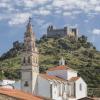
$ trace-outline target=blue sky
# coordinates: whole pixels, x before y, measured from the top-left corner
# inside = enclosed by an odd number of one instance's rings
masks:
[[[62,28],[65,26],[73,26],[78,28],[79,30],[79,35],[85,35],[88,37],[88,41],[91,41],[96,47],[100,52],[100,45],[99,47],[100,39],[100,0],[0,0],[0,55],[8,50],[12,47],[12,45],[13,41],[20,40],[18,41],[23,41],[23,38],[27,22],[29,17],[32,17],[33,30],[35,33],[37,38],[39,38],[44,34],[46,34],[46,30],[49,24],[50,25],[54,25],[54,27],[58,28]]]

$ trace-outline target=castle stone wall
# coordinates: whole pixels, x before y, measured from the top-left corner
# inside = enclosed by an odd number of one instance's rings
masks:
[[[52,27],[54,26],[49,26],[47,29],[47,37],[54,38],[55,37],[59,37],[57,36],[62,37],[63,37],[67,36],[72,38],[73,37],[76,39],[78,35],[78,29],[77,28],[65,27],[61,29],[56,29]]]

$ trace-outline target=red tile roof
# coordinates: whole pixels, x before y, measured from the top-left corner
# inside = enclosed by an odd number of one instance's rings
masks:
[[[72,69],[67,66],[57,66],[55,67],[49,68],[48,71],[61,70],[65,70]]]
[[[76,81],[81,77],[73,77],[68,80],[70,82]]]
[[[19,91],[21,90],[12,89],[4,88],[0,88],[0,94],[1,94],[12,97],[17,98],[21,100],[42,100],[44,99],[34,96],[31,94],[25,92]]]
[[[67,81],[63,79],[55,76],[44,74],[40,74],[40,76],[48,80],[48,79],[52,80],[65,81]]]

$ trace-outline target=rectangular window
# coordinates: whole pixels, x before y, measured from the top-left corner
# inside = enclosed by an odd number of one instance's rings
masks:
[[[50,96],[52,99],[52,84],[50,84]]]
[[[79,89],[80,87],[80,91],[82,91],[82,84],[80,84]]]

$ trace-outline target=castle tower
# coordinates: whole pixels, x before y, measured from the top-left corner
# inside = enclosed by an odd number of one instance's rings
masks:
[[[31,93],[36,95],[37,81],[37,77],[39,73],[38,57],[38,53],[37,49],[35,45],[35,35],[32,30],[31,18],[29,18],[29,21],[27,25],[25,34],[24,35],[24,48],[21,55],[22,60],[21,61],[22,65],[21,70],[21,89],[26,92]]]

